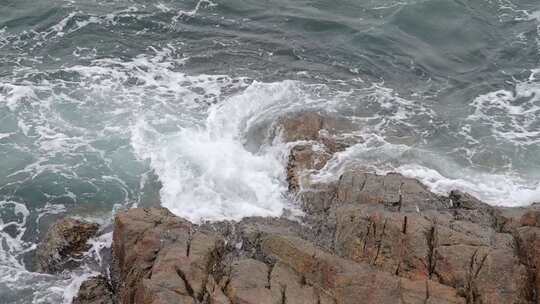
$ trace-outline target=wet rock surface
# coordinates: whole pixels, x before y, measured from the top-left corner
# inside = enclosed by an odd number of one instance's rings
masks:
[[[36,252],[37,262],[37,269],[39,272],[54,273],[71,268],[76,266],[83,253],[90,247],[86,243],[91,237],[95,236],[99,229],[99,225],[69,218],[56,221],[49,229],[44,239],[38,247]]]
[[[97,276],[89,279],[82,283],[79,290],[77,297],[73,299],[73,304],[114,304],[114,295],[111,287],[107,279],[102,276]]]
[[[246,218],[239,222],[220,222],[195,225],[161,208],[133,209],[118,213],[115,218],[112,250],[111,283],[116,303],[193,303],[254,304],[423,303],[537,303],[540,290],[540,215],[538,204],[527,208],[499,208],[487,205],[468,194],[453,190],[448,196],[437,196],[416,180],[397,174],[378,175],[355,168],[346,168],[336,180],[326,182],[314,181],[311,176],[323,167],[332,156],[346,147],[330,135],[339,125],[333,120],[327,121],[321,114],[307,113],[281,121],[281,131],[285,141],[301,141],[292,145],[287,172],[291,195],[298,199],[305,214],[298,220],[283,218]]]

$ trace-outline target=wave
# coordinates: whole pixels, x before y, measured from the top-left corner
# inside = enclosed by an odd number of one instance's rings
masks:
[[[132,144],[140,158],[149,159],[152,167],[158,176],[163,186],[160,192],[162,204],[177,214],[193,221],[230,219],[237,220],[247,216],[279,216],[285,208],[294,208],[286,198],[285,168],[288,151],[288,147],[277,139],[269,141],[269,133],[261,133],[259,140],[262,144],[251,152],[246,144],[247,134],[266,122],[272,122],[285,113],[303,108],[314,102],[306,95],[300,84],[292,81],[285,81],[274,83],[264,83],[254,82],[243,91],[208,108],[206,121],[201,125],[183,128],[170,134],[162,134],[142,119],[133,129]]]

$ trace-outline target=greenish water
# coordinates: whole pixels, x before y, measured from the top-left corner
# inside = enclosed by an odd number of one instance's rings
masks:
[[[251,215],[274,216],[295,205],[287,197],[283,171],[288,147],[266,135],[278,116],[297,111],[316,110],[351,122],[355,127],[354,135],[365,139],[333,159],[319,178],[336,179],[343,167],[357,163],[378,172],[397,171],[420,179],[439,194],[456,188],[468,191],[490,203],[514,206],[540,201],[540,3],[535,0],[393,0],[287,1],[267,0],[190,1],[0,0],[0,303],[69,303],[81,280],[96,270],[91,264],[53,277],[32,273],[31,253],[47,225],[58,217],[75,216],[107,224],[117,208],[161,203],[177,214],[195,220],[237,219]],[[107,246],[106,237],[96,241],[96,246]]]

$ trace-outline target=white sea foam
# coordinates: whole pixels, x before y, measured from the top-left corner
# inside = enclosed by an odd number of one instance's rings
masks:
[[[535,145],[540,143],[540,83],[538,77],[539,70],[532,70],[528,80],[516,82],[515,86],[513,91],[505,90],[499,90],[478,96],[471,104],[474,111],[467,119],[481,122],[481,123],[490,127],[494,135],[501,140],[509,141],[517,145]]]
[[[284,195],[286,188],[284,176],[284,167],[286,147],[277,143],[262,146],[259,151],[248,151],[244,145],[245,135],[256,122],[274,117],[284,111],[291,110],[303,104],[309,103],[309,99],[303,98],[295,82],[286,82],[268,84],[254,83],[240,94],[231,97],[211,107],[203,125],[185,128],[168,135],[161,134],[144,121],[140,121],[133,130],[132,143],[139,157],[150,160],[151,165],[162,183],[161,196],[162,204],[179,215],[195,221],[203,220],[240,219],[246,216],[279,216],[288,205]]]
[[[395,170],[403,175],[419,179],[433,191],[440,194],[447,194],[452,190],[458,189],[474,195],[484,201],[495,205],[510,206],[523,206],[531,204],[533,202],[540,202],[540,184],[534,185],[518,176],[514,176],[507,174],[491,174],[479,172],[465,168],[460,168],[460,174],[444,175],[435,169],[416,164],[399,165]]]
[[[99,275],[99,272],[88,270],[84,270],[80,272],[75,271],[71,273],[69,279],[64,281],[65,286],[54,286],[48,289],[53,292],[57,292],[62,294],[62,304],[72,304],[73,300],[77,295],[81,285],[83,282],[92,277]]]
[[[54,303],[71,304],[74,298],[77,294],[81,284],[86,280],[91,277],[99,275],[99,272],[94,271],[85,267],[78,268],[70,272],[66,272],[56,276],[24,271],[15,271],[12,269],[4,269],[1,266],[0,269],[6,276],[12,278],[8,283],[6,279],[0,282],[0,290],[3,288],[9,288],[10,292],[17,292],[18,300],[28,303],[45,304]]]
[[[103,258],[101,255],[101,251],[106,248],[111,248],[112,244],[113,231],[110,232],[106,233],[94,238],[90,239],[88,242],[91,246],[89,250],[88,250],[86,254],[87,256],[91,256],[93,258],[98,262],[100,266],[103,266]]]
[[[25,101],[36,97],[35,93],[30,86],[9,84],[10,83],[0,83],[0,104],[3,103],[7,106],[10,111],[15,111],[20,105],[20,103]]]
[[[12,201],[0,201],[0,208],[5,216],[0,217],[0,244],[3,244],[0,248],[0,265],[24,269],[24,266],[20,259],[21,255],[35,248],[35,246],[22,240],[23,237],[26,230],[27,219],[30,213],[24,204],[19,203]]]
[[[197,14],[197,13],[201,8],[204,5],[211,7],[216,6],[217,4],[209,0],[198,0],[197,4],[195,6],[191,11],[180,10],[176,13],[178,14],[173,18],[173,24],[177,22],[178,22],[179,18],[180,18],[184,16],[192,17]]]
[[[535,20],[540,22],[540,10],[537,11],[527,12],[528,19],[531,20]]]
[[[0,133],[0,140],[8,138],[12,135],[14,134],[12,133]]]

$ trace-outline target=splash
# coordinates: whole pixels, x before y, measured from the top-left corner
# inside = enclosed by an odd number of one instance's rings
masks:
[[[162,204],[177,214],[193,221],[230,219],[237,220],[247,216],[280,216],[284,208],[291,208],[285,197],[286,187],[284,170],[287,151],[287,146],[276,141],[264,144],[257,151],[250,151],[245,147],[246,133],[263,121],[271,121],[279,115],[310,103],[296,82],[286,81],[267,84],[254,82],[242,92],[223,101],[209,108],[207,117],[203,125],[184,128],[170,134],[162,134],[145,121],[140,121],[133,130],[132,144],[140,158],[149,159],[163,186],[160,192]]]

